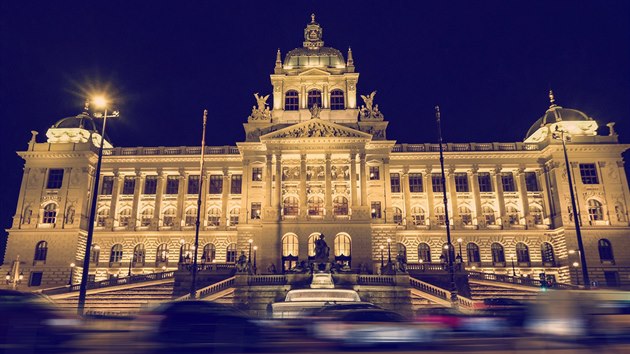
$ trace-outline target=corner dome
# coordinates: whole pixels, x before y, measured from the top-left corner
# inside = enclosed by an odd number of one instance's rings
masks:
[[[315,22],[315,15],[311,14],[311,23],[308,23],[304,31],[304,38],[303,47],[294,49],[288,52],[285,58],[283,68],[285,69],[318,68],[345,68],[346,64],[343,56],[341,52],[333,47],[324,47],[323,34],[323,30],[319,23]]]
[[[99,146],[100,144],[101,137],[94,119],[85,111],[77,115],[60,119],[47,130],[46,134],[48,143],[85,143],[91,140],[95,146]],[[106,136],[104,140],[104,147],[109,149],[113,147]]]
[[[564,108],[555,104],[554,94],[551,90],[549,95],[551,104],[549,108],[542,117],[539,118],[529,129],[525,137],[524,142],[529,143],[535,143],[546,139],[550,132],[554,131],[557,127],[562,129],[573,135],[583,135],[592,136],[597,134],[598,125],[594,120],[583,112],[575,109]]]

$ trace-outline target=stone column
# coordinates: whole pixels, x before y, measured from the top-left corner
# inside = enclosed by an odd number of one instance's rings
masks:
[[[401,187],[403,190],[404,199],[405,217],[405,221],[406,225],[412,225],[411,215],[410,210],[411,212],[411,196],[409,180],[409,166],[403,166],[401,177]]]
[[[331,167],[331,154],[326,152],[325,157],[325,218],[329,219],[333,217],[332,196],[332,190]]]
[[[276,153],[275,156],[276,166],[276,170],[275,175],[276,173],[275,186],[275,209],[280,217],[281,213],[282,201],[282,158],[280,153]]]
[[[543,199],[543,218],[551,218],[552,211],[551,208],[551,203],[549,195],[549,190],[547,168],[544,164],[538,169],[536,171],[536,175],[540,186],[541,192]]]
[[[114,175],[112,192],[110,206],[110,219],[113,220],[117,220],[116,208],[119,195],[119,192],[121,183],[120,183],[123,176],[120,175],[118,169],[114,169]]]
[[[248,219],[249,215],[248,211],[250,207],[249,204],[249,186],[251,178],[252,178],[251,174],[251,170],[249,167],[249,160],[244,158],[242,167],[243,171],[242,183],[241,200],[241,207],[239,217],[239,223],[248,223]]]
[[[327,84],[325,84],[323,85],[322,96],[322,108],[330,108],[329,99],[329,88]]]
[[[184,203],[187,184],[186,174],[183,168],[180,168],[178,178],[179,179],[178,186],[177,207],[175,227],[180,229],[183,225],[183,218],[185,214],[184,207]]]
[[[491,172],[493,184],[493,189],[495,190],[497,201],[498,208],[497,212],[499,216],[496,219],[496,224],[503,226],[503,220],[505,216],[505,208],[504,193],[502,184],[501,173],[502,167],[498,166],[493,170]]]
[[[367,186],[366,163],[366,153],[363,152],[359,154],[360,158],[360,170],[361,192],[361,206],[364,207],[369,207],[367,203]]]
[[[469,173],[469,181],[471,188],[471,192],[473,197],[474,205],[474,221],[478,224],[482,217],[481,208],[481,203],[479,183],[478,172],[478,166],[474,164]]]
[[[272,166],[272,155],[267,153],[266,158],[265,184],[266,203],[265,203],[267,207],[271,207],[272,205],[272,181],[273,177]]]
[[[135,181],[133,201],[132,208],[131,219],[130,223],[134,229],[138,226],[137,220],[138,218],[138,211],[140,198],[140,194],[144,179],[139,168],[136,168],[135,173]]]
[[[228,205],[229,195],[231,192],[231,175],[229,172],[227,167],[223,167],[223,184],[221,206],[222,213],[220,223],[221,227],[226,227],[228,223],[229,216]]]
[[[299,196],[299,217],[304,219],[308,216],[307,207],[307,197],[308,199],[307,192],[306,180],[307,166],[307,154],[300,154],[300,173]]]
[[[161,208],[164,190],[165,188],[165,179],[166,179],[162,170],[158,168],[157,175],[157,185],[155,199],[155,203],[154,216],[152,224],[153,229],[159,227],[159,222],[161,214]]]
[[[350,155],[350,175],[351,197],[351,201],[352,207],[356,207],[360,205],[358,205],[357,190],[357,186],[356,182],[357,178],[356,169],[356,153],[352,152]]]
[[[432,181],[432,166],[428,166],[425,170],[423,187],[425,188],[427,195],[427,209],[425,214],[425,218],[429,220],[433,220],[434,214],[434,197]]]
[[[305,86],[303,86],[302,85],[301,90],[300,99],[301,97],[300,108],[302,109],[306,109],[307,107],[307,101],[308,97]]]
[[[461,226],[461,220],[459,214],[458,206],[457,193],[455,183],[455,168],[451,165],[446,172],[446,177],[447,191],[450,198],[450,204],[452,208],[452,216],[453,220],[452,224],[459,226]]]
[[[523,217],[525,221],[525,225],[529,224],[528,223],[529,209],[529,203],[526,185],[524,167],[520,167],[517,171],[514,172],[515,180],[516,178],[517,188],[519,193]]]

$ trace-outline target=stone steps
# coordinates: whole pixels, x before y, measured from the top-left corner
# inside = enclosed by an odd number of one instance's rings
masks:
[[[511,288],[506,286],[481,284],[476,283],[470,280],[469,284],[473,300],[481,300],[489,298],[509,298],[519,300],[532,301],[540,293],[538,289],[534,288],[530,290]]]

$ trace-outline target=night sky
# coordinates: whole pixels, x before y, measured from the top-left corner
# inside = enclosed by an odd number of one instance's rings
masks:
[[[456,142],[522,141],[527,130],[549,107],[548,90],[553,88],[559,105],[584,111],[602,125],[613,120],[624,143],[630,135],[630,3],[626,1],[305,1],[65,1],[0,1],[0,6],[0,140],[2,175],[0,202],[0,228],[10,227],[17,200],[23,163],[14,151],[25,149],[32,129],[40,132],[39,141],[45,141],[45,130],[61,118],[81,113],[87,91],[108,91],[114,98],[115,108],[121,110],[121,118],[107,127],[114,146],[174,146],[199,144],[202,110],[208,108],[211,127],[207,133],[208,145],[232,145],[245,139],[242,126],[255,103],[252,93],[271,94],[269,75],[273,70],[277,47],[284,53],[303,44],[303,30],[313,11],[324,30],[325,45],[337,48],[346,56],[348,46],[352,47],[356,68],[360,74],[358,89],[361,95],[378,89],[375,101],[389,122],[388,138],[403,143],[437,142],[432,106],[441,104],[445,141]]]

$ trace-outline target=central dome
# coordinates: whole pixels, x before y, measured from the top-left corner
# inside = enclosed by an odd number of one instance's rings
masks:
[[[315,15],[311,14],[311,23],[308,23],[304,31],[304,38],[303,47],[294,49],[288,52],[284,61],[284,69],[291,69],[319,67],[326,68],[345,68],[346,66],[344,58],[341,52],[334,48],[328,47],[324,47],[324,42],[322,38],[323,30],[319,23],[315,22]]]

